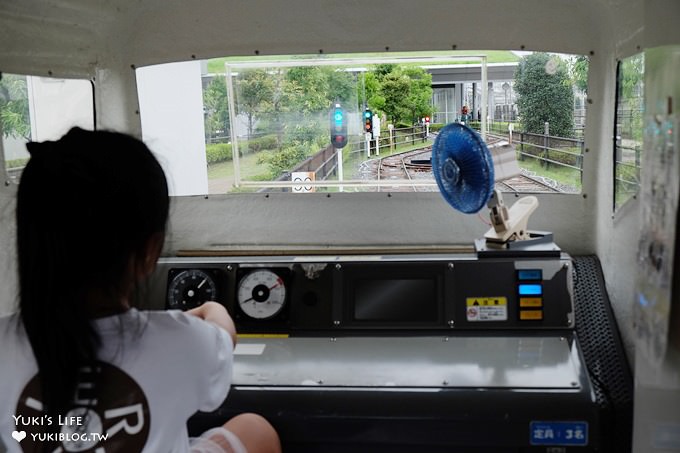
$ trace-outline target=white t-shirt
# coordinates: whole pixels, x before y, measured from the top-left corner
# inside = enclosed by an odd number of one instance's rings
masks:
[[[198,410],[211,411],[219,407],[226,398],[232,379],[233,344],[230,336],[221,328],[180,311],[143,312],[132,308],[124,314],[93,320],[102,340],[102,346],[98,355],[100,361],[94,367],[82,369],[76,399],[81,407],[56,420],[44,416],[37,388],[37,365],[22,324],[16,314],[0,319],[0,438],[10,452],[22,452],[21,444],[45,440],[45,426],[56,424],[61,435],[65,451],[93,451],[103,435],[108,435],[104,451],[185,452],[190,451],[186,425],[187,419]]]

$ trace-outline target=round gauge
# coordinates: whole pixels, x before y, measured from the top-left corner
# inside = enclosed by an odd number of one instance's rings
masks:
[[[213,277],[204,271],[196,269],[180,271],[172,280],[168,289],[168,308],[187,310],[198,306],[207,301],[215,300],[217,296],[217,287]]]
[[[239,305],[245,314],[254,319],[267,319],[271,318],[281,311],[285,303],[286,291],[285,285],[283,279],[275,273],[269,270],[261,269],[263,270],[255,270],[249,273],[239,281],[237,296]]]

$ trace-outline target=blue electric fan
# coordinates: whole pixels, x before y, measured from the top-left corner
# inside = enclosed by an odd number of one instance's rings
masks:
[[[455,209],[464,213],[475,213],[481,210],[487,203],[492,195],[495,181],[494,174],[494,167],[491,153],[477,132],[465,125],[456,123],[451,123],[442,128],[435,140],[432,150],[432,170],[442,195],[447,202]]]

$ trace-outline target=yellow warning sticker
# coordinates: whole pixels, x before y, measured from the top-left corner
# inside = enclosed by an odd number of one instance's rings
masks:
[[[468,321],[474,322],[507,321],[508,317],[507,312],[507,298],[502,296],[497,297],[470,297],[466,298],[466,316]]]

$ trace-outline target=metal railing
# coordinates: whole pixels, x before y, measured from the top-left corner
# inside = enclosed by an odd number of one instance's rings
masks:
[[[633,193],[637,192],[640,186],[641,172],[641,145],[632,146],[625,146],[618,143],[615,146],[615,180],[617,193],[621,191]],[[632,176],[634,179],[627,179],[626,176]]]
[[[426,142],[427,127],[420,125],[403,128],[396,128],[386,131],[381,131],[379,138],[369,141],[371,157],[376,155],[376,144],[378,148],[378,154],[397,151],[399,147],[410,146]],[[277,180],[287,180],[291,172],[314,172],[317,181],[324,181],[331,177],[337,176],[337,151],[330,145],[306,159],[293,169],[280,176]],[[344,148],[348,159],[357,158],[362,154],[367,154],[367,147],[365,138],[354,135]]]
[[[514,141],[520,145],[518,155],[518,159],[521,161],[526,157],[535,159],[540,161],[542,166],[548,169],[550,165],[554,165],[566,167],[582,172],[583,166],[584,140],[579,139],[553,136],[544,134],[538,134],[526,132],[519,132],[519,141]],[[580,150],[576,152],[565,148],[577,149]]]

